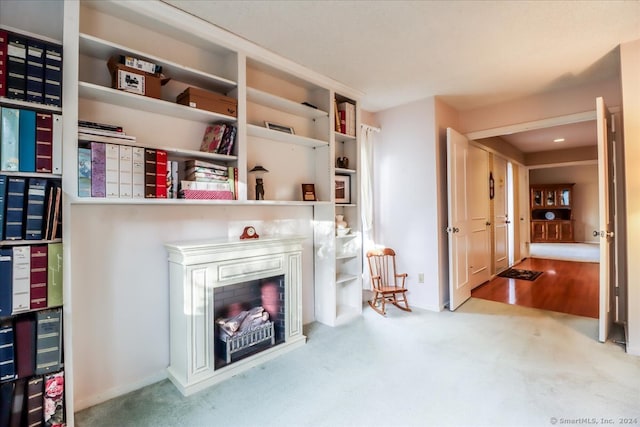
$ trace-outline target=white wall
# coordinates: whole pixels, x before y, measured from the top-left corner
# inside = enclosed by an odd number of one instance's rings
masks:
[[[588,165],[578,165],[559,167],[535,169],[530,170],[530,184],[546,184],[575,183],[573,194],[572,208],[572,212],[574,220],[574,237],[577,242],[591,242],[596,243],[600,240],[593,237],[592,231],[599,229],[598,192],[598,177],[597,164],[590,164]]]
[[[394,248],[398,256],[399,270],[408,273],[409,302],[411,306],[440,311],[440,261],[438,229],[438,211],[440,202],[437,163],[436,129],[434,124],[435,104],[434,97],[376,113],[376,118],[382,129],[374,149],[374,176],[376,242]],[[418,273],[425,273],[425,283],[418,284]]]
[[[627,351],[633,354],[640,355],[640,264],[637,259],[640,252],[640,196],[640,174],[637,169],[640,162],[640,40],[632,42],[621,45],[621,69],[624,119],[623,128],[624,136],[626,196],[626,222],[627,230],[626,235],[619,237],[626,238],[627,249],[628,293],[628,321],[627,328],[628,334]]]
[[[106,209],[100,205],[75,206],[67,224],[71,225],[73,238],[72,255],[74,260],[72,271],[74,285],[72,294],[73,338],[73,350],[75,411],[165,378],[169,359],[169,291],[167,255],[163,245],[167,241],[227,238],[238,238],[244,226],[253,224],[261,236],[276,234],[301,235],[306,236],[303,255],[303,322],[308,323],[314,320],[313,291],[313,250],[312,207],[242,206],[196,206],[113,205]]]

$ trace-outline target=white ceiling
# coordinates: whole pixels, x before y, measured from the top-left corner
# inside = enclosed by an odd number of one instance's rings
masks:
[[[363,92],[361,108],[373,112],[436,95],[458,110],[467,110],[544,92],[613,78],[620,71],[616,48],[620,43],[640,39],[640,1],[464,1],[383,1],[325,0],[271,1],[165,0],[170,4],[228,30],[278,54]]]

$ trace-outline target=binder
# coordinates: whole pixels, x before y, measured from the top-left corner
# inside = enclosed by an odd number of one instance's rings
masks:
[[[132,147],[125,145],[119,145],[119,198],[132,198],[133,192],[133,170]]]
[[[63,252],[62,251],[62,243],[52,243],[48,245],[47,263],[48,261],[47,288],[47,299],[48,307],[55,307],[63,305],[62,269]]]
[[[43,392],[44,388],[44,380],[42,376],[30,378],[27,383],[27,402],[26,406],[27,410],[27,424],[29,427],[34,426],[39,426],[42,424],[43,416],[43,410],[44,396]]]
[[[60,308],[53,310],[45,310],[36,312],[36,360],[35,371],[36,375],[40,375],[57,371],[61,368],[61,326],[62,320]]]
[[[7,185],[7,175],[0,175],[0,240],[4,240],[5,234],[4,236],[5,216],[6,203]],[[1,312],[0,315],[1,318]]]
[[[119,146],[116,144],[107,143],[105,146],[105,180],[106,198],[119,198]]]
[[[26,39],[19,35],[12,33],[8,33],[7,58],[6,96],[11,99],[22,100],[26,100]]]
[[[52,173],[53,131],[53,115],[50,113],[37,113],[36,118],[36,172],[48,173]]]
[[[7,56],[8,34],[6,31],[0,29],[0,97],[6,97],[6,87],[7,65]]]
[[[167,198],[167,152],[163,150],[156,150],[156,198]]]
[[[12,267],[13,253],[12,248],[2,247],[0,250],[0,317],[6,317],[12,315]]]
[[[26,315],[16,319],[15,324],[15,345],[16,353],[15,357],[16,367],[16,373],[18,378],[26,378],[34,375],[35,361],[35,319],[31,316]]]
[[[27,47],[26,64],[26,101],[38,103],[42,104],[44,101],[44,68],[45,46],[44,42],[32,38],[28,38],[26,43]]]
[[[36,114],[34,111],[22,109],[19,113],[19,141],[18,145],[19,161],[18,159],[19,170],[23,172],[35,172],[36,168]]]
[[[26,199],[25,231],[24,236],[25,240],[39,240],[43,239],[43,219],[45,211],[45,196],[48,180],[43,178],[29,178],[28,182]]]
[[[12,313],[15,314],[30,310],[30,269],[31,255],[29,246],[13,246],[12,288],[13,290]]]
[[[47,290],[48,268],[48,262],[47,258],[48,252],[47,245],[31,245],[30,282],[30,304],[32,310],[47,307]]]
[[[26,184],[26,177],[9,176],[7,179],[7,190],[5,202],[6,206],[4,228],[5,234],[4,238],[7,240],[21,240],[23,237],[23,226],[24,200]]]
[[[156,198],[156,183],[157,179],[156,174],[156,170],[157,154],[155,149],[149,149],[145,148],[145,198]]]
[[[20,110],[6,107],[2,107],[1,114],[1,122],[0,136],[1,140],[0,149],[0,170],[5,171],[19,171],[19,116]]]
[[[52,114],[52,154],[51,167],[52,173],[57,174],[62,174],[62,116],[59,114]]]
[[[91,197],[91,172],[92,174],[91,165],[91,149],[87,148],[79,147],[78,150],[78,197]]]
[[[132,172],[133,194],[133,198],[145,198],[145,149],[140,147],[132,147]]]
[[[44,104],[51,105],[62,107],[62,47],[56,44],[48,43],[45,48],[44,73]]]
[[[0,381],[6,381],[15,379],[16,376],[14,354],[14,330],[11,323],[6,323],[0,326]]]
[[[91,154],[91,197],[106,197],[106,171],[105,166],[106,159],[105,144],[98,142],[90,142]]]

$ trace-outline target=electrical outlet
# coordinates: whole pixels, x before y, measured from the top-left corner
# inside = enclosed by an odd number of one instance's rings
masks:
[[[424,283],[424,273],[418,273],[418,283]]]

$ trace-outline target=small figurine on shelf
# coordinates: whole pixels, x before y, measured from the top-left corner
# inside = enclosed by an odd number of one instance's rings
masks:
[[[265,192],[264,189],[263,174],[269,172],[267,169],[260,165],[256,165],[248,172],[252,173],[256,173],[255,195],[255,200],[264,200],[264,196]]]
[[[336,162],[336,166],[339,168],[348,168],[349,160],[347,157],[337,157]]]
[[[344,219],[344,215],[336,215],[336,235],[339,236],[345,236],[350,232],[350,228],[347,227],[347,223]]]

